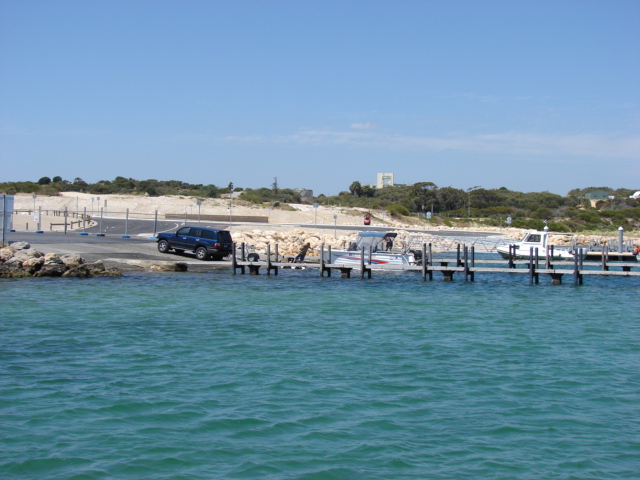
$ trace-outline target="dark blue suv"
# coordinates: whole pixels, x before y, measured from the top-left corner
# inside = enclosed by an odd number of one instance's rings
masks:
[[[185,251],[195,252],[196,257],[200,260],[207,260],[211,258],[214,260],[220,260],[224,257],[232,253],[232,238],[230,232],[227,231],[204,227],[184,226],[179,229],[174,233],[159,233],[156,238],[158,245],[158,250],[162,253],[168,253],[172,250],[179,254]]]

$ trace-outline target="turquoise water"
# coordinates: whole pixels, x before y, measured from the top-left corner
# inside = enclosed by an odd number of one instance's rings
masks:
[[[0,279],[0,479],[609,479],[640,478],[640,279],[587,277],[583,286],[552,286],[545,277],[539,285],[528,285],[526,276],[478,276],[475,283],[422,281],[419,275],[376,275],[371,280],[320,278],[312,271],[286,271],[277,276],[231,276],[228,271],[210,274],[155,274],[96,279]]]

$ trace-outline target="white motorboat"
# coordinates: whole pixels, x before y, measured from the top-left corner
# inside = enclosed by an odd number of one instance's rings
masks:
[[[525,233],[524,237],[520,241],[514,242],[511,245],[515,246],[514,254],[516,258],[529,258],[531,250],[537,248],[539,257],[545,258],[549,255],[552,259],[561,260],[573,260],[577,252],[581,251],[576,245],[563,246],[549,245],[549,232],[533,230]],[[500,245],[496,247],[499,254],[504,258],[509,258],[509,245]],[[586,254],[586,248],[582,249],[582,257]]]
[[[417,263],[415,254],[404,246],[402,248],[394,247],[394,242],[397,236],[397,233],[374,232],[368,231],[359,233],[357,241],[352,243],[347,250],[332,249],[330,259],[328,256],[328,251],[324,251],[324,260],[331,264],[351,266],[356,268],[360,266],[364,246],[364,261],[370,269],[383,269],[385,265],[414,265]]]

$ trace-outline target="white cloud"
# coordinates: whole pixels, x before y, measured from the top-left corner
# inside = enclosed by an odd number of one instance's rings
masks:
[[[491,153],[511,155],[527,155],[580,156],[604,158],[638,158],[640,150],[640,137],[619,137],[615,135],[589,134],[572,135],[507,132],[491,134],[460,134],[445,136],[418,136],[375,134],[371,132],[346,132],[326,130],[310,130],[288,137],[289,141],[319,145],[332,145],[340,144],[361,147],[439,151],[449,150],[458,151]]]
[[[459,133],[439,136],[416,136],[397,134],[384,134],[365,129],[355,129],[344,131],[326,129],[302,130],[294,134],[277,136],[259,135],[217,137],[213,135],[184,135],[173,137],[173,141],[194,142],[269,143],[311,145],[315,147],[330,146],[343,146],[353,148],[370,148],[394,150],[407,150],[431,152],[452,151],[472,153],[490,153],[498,155],[553,157],[576,157],[600,159],[604,160],[613,158],[630,159],[634,160],[639,158],[640,146],[640,136],[626,136],[611,134],[571,134],[537,133],[510,131],[488,134]]]
[[[378,128],[376,127],[378,126],[370,122],[366,122],[368,123],[352,123],[350,126],[351,129],[362,130],[366,130]]]

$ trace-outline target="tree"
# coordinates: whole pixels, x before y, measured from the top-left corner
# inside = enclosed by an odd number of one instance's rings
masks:
[[[58,176],[54,176],[56,177],[53,177],[52,182],[54,183],[58,183],[62,181],[62,177]]]
[[[274,181],[272,185],[272,190],[274,194],[278,194],[279,188],[278,190],[278,186],[277,177],[274,177]]]
[[[369,185],[363,185],[361,193],[367,198],[371,198],[375,195],[376,189],[376,188]]]
[[[352,195],[358,197],[361,195],[362,191],[362,186],[360,182],[359,181],[355,181],[350,185],[349,189]]]
[[[51,178],[49,177],[42,177],[38,180],[38,184],[41,185],[47,185],[51,183]]]

